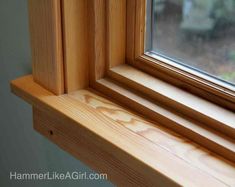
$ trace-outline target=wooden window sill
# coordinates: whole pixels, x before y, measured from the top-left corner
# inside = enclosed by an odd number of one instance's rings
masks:
[[[68,94],[57,96],[48,91],[33,81],[33,77],[30,75],[18,79],[11,82],[11,91],[33,105],[34,128],[55,143],[99,172],[106,172],[110,180],[120,185],[165,186],[235,186],[235,164],[215,154],[185,138],[155,123],[153,123],[125,109],[98,95],[94,91],[88,90],[81,90]]]
[[[235,143],[234,139],[235,133],[234,118],[235,114],[232,112],[212,103],[169,84],[147,74],[128,65],[120,65],[110,69],[108,73],[109,77],[98,80],[93,87],[98,90],[105,93],[110,96],[116,98],[119,102],[132,109],[142,113],[146,117],[157,122],[194,141],[206,148],[211,150],[234,162],[235,162]],[[141,94],[143,91],[145,95]]]
[[[206,100],[174,86],[139,70],[129,65],[123,64],[113,68],[109,71],[109,75],[113,78],[121,82],[125,83],[128,87],[132,87],[139,91],[146,93],[146,95],[152,98],[166,106],[174,110],[179,111],[183,114],[212,127],[213,128],[223,132],[229,136],[233,138],[235,137],[235,125],[234,121],[235,117],[235,113],[225,109]]]

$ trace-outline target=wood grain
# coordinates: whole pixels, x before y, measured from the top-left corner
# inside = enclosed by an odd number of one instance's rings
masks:
[[[135,59],[139,57],[139,56],[144,54],[145,53],[144,48],[145,44],[145,40],[146,24],[145,26],[146,20],[146,0],[137,0],[136,3],[136,9],[131,11],[132,10],[127,10],[133,12],[134,12],[135,16],[135,28],[134,33],[133,31],[135,37],[134,48],[134,55]]]
[[[126,53],[125,54],[126,48],[126,0],[110,0],[108,1],[107,2],[107,46],[108,63],[109,65],[108,70],[110,67],[114,67],[121,64],[125,63],[125,59]]]
[[[127,63],[131,64],[135,59],[135,27],[135,19],[136,1],[132,0],[133,1],[127,0],[127,5],[126,10],[127,8],[126,19],[127,24],[126,29],[126,63]]]
[[[89,79],[90,85],[91,85],[97,80],[103,77],[104,77],[105,72],[106,68],[106,60],[107,56],[106,51],[106,10],[105,12],[106,1],[104,0],[89,0],[88,11],[89,19],[88,17],[89,23],[88,31],[89,53],[88,57],[89,61],[89,74],[90,72]]]
[[[201,98],[182,90],[177,87],[165,82],[150,75],[134,68],[128,65],[121,65],[111,69],[109,73],[110,76],[119,82],[123,83],[129,87],[144,93],[146,96],[151,98],[165,106],[181,113],[191,118],[217,130],[227,135],[234,139],[235,139],[235,113],[225,109]]]
[[[155,123],[148,121],[144,118],[131,112],[120,106],[113,103],[108,100],[89,91],[85,90],[82,90],[69,94],[70,97],[77,99],[94,108],[103,114],[107,117],[119,123],[128,129],[142,136],[167,150],[169,150],[172,154],[176,155],[187,162],[197,167],[206,172],[211,173],[215,177],[223,181],[228,181],[231,186],[235,184],[235,164],[226,160],[212,152],[208,151],[208,150],[170,130],[161,126],[155,122]]]
[[[127,0],[127,47],[126,49],[127,53],[126,60],[127,58],[127,63],[152,75],[177,86],[180,88],[204,98],[205,99],[224,107],[230,110],[235,111],[235,88],[231,85],[207,75],[200,72],[184,66],[174,62],[174,61],[158,56],[157,58],[152,56],[147,55],[144,47],[145,43],[146,21],[146,0]]]
[[[60,94],[64,93],[63,59],[62,42],[61,14],[61,6],[60,1],[56,0],[28,0],[29,14],[30,31],[31,41],[31,46],[32,60],[33,72],[34,80],[55,94]]]
[[[38,126],[40,132],[48,137],[48,130],[55,130],[54,137],[49,138],[79,158],[83,159],[93,167],[97,167],[106,172],[116,184],[132,184],[146,186],[177,186],[181,185],[186,186],[230,186],[234,185],[235,174],[234,164],[221,158],[216,155],[185,139],[178,135],[170,133],[162,129],[157,125],[138,117],[121,107],[107,101],[87,91],[82,91],[67,95],[56,96],[33,81],[32,76],[27,76],[11,82],[12,91],[19,96],[23,98],[44,113],[45,117],[40,112],[41,121],[39,118]],[[113,166],[110,166],[110,162],[113,162]],[[125,180],[122,179],[125,175]],[[102,151],[96,152],[100,149]],[[132,183],[127,182],[132,181]]]
[[[235,144],[233,139],[225,136],[223,134],[193,120],[184,116],[180,115],[180,113],[175,113],[168,109],[167,109],[160,104],[153,101],[148,98],[147,99],[142,95],[139,94],[134,91],[124,87],[109,79],[105,78],[106,79],[100,79],[97,83],[95,89],[103,93],[110,98],[115,99],[115,101],[146,117],[147,115],[149,120],[150,119],[166,127],[171,129],[180,134],[217,153],[228,159],[234,161]]]
[[[235,96],[234,87],[229,89],[218,84],[219,80],[215,84],[215,79],[210,79],[207,75],[207,77],[199,72],[194,71],[194,73],[190,72],[184,68],[178,68],[163,62],[163,61],[152,58],[147,55],[142,55],[135,59],[135,60],[132,64],[135,68],[139,69],[157,78],[161,79],[190,93],[194,94],[207,100],[223,107],[229,110],[235,111]],[[230,84],[224,83],[225,86]]]
[[[87,6],[88,0],[62,0],[63,10],[63,31],[64,51],[65,73],[65,88],[67,93],[73,91],[87,87],[89,84],[89,79],[88,74],[89,70],[88,55],[89,50],[88,47],[88,19]]]
[[[169,180],[163,179],[158,177],[153,180],[149,180],[146,176],[147,174],[152,175],[148,170],[149,169],[145,170],[145,175],[143,175],[141,170],[146,168],[142,164],[135,161],[132,157],[124,155],[123,159],[123,155],[118,147],[111,147],[103,140],[97,137],[92,133],[84,129],[77,128],[77,123],[72,128],[69,122],[65,126],[65,121],[58,120],[58,116],[48,115],[46,111],[43,111],[34,107],[33,109],[34,129],[43,135],[63,149],[85,163],[93,169],[101,173],[106,173],[108,176],[108,180],[120,186],[149,186],[149,187],[157,185],[166,187],[179,186],[168,179]],[[133,165],[131,168],[126,162],[132,163]]]

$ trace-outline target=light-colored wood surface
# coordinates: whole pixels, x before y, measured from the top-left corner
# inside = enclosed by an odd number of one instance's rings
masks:
[[[135,64],[136,58],[144,54],[145,39],[146,27],[145,23],[146,19],[146,0],[127,0],[127,19],[126,17],[127,22],[127,26],[126,30],[127,34],[126,41],[127,42],[126,49],[126,59],[128,64]]]
[[[136,9],[134,10],[127,10],[130,11],[135,15],[135,26],[134,31],[130,31],[133,32],[135,37],[134,48],[135,49],[134,54],[135,59],[144,54],[145,39],[145,35],[146,27],[145,29],[146,13],[146,0],[137,0],[136,3]]]
[[[169,151],[180,158],[206,172],[211,173],[215,177],[223,181],[228,180],[231,187],[235,182],[235,172],[234,163],[228,162],[222,158],[202,147],[186,138],[185,138],[174,132],[155,123],[148,121],[144,118],[139,116],[116,104],[98,95],[87,90],[82,90],[69,94],[69,96],[78,100],[92,107],[103,114],[107,117],[119,123],[128,129],[137,134],[160,146]],[[217,166],[218,170],[214,170],[213,166]],[[225,173],[230,173],[230,175],[225,175]],[[235,156],[235,153],[232,155]]]
[[[112,0],[107,1],[103,0],[92,0],[88,2],[89,28],[89,33],[88,37],[89,41],[89,51],[90,75],[90,86],[97,80],[105,76],[107,70],[111,67],[115,66],[119,64],[125,63],[126,41],[126,0],[118,0],[120,1]]]
[[[231,85],[218,80],[199,72],[186,67],[166,58],[158,56],[157,58],[146,55],[144,47],[145,43],[145,33],[146,27],[145,23],[146,9],[146,0],[127,0],[127,33],[126,62],[131,65],[161,79],[177,86],[180,88],[204,98],[219,105],[229,109],[235,111],[235,88]]]
[[[31,41],[31,47],[33,72],[34,80],[40,84],[44,87],[56,94],[60,94],[64,93],[64,87],[63,64],[62,37],[61,18],[61,6],[60,1],[56,0],[28,0],[29,14],[30,31]]]
[[[150,57],[146,55],[142,55],[136,59],[131,65],[136,68],[141,70],[157,78],[161,79],[186,91],[194,94],[221,106],[229,110],[235,111],[235,92],[233,88],[229,89],[216,83],[215,79],[209,77],[196,71],[190,70],[186,68],[179,68],[177,64],[169,60],[170,64],[164,62]],[[230,84],[224,83],[225,86]]]
[[[121,64],[125,63],[126,51],[126,0],[111,0],[107,1],[107,49],[108,63],[109,65],[108,70],[110,67],[114,67]]]
[[[89,81],[91,85],[98,79],[103,78],[105,73],[106,67],[106,36],[106,13],[105,9],[106,5],[106,1],[104,0],[89,0],[88,7],[88,13],[89,25],[88,29],[89,53],[88,57],[89,61],[89,73],[90,73],[89,77]]]
[[[187,186],[231,186],[235,185],[235,167],[234,163],[230,162],[178,135],[154,123],[148,121],[109,101],[94,94],[89,91],[83,90],[66,95],[56,96],[39,85],[33,82],[32,76],[26,76],[11,82],[11,88],[14,93],[30,103],[39,110],[34,111],[35,115],[34,118],[36,129],[69,152],[86,162],[96,169],[100,168],[100,172],[107,172],[111,180],[118,184],[150,186],[176,186],[180,185]],[[47,133],[52,130],[52,136]]]
[[[134,68],[128,65],[121,65],[111,69],[109,75],[119,81],[125,84],[129,87],[137,90],[144,93],[147,96],[153,99],[167,107],[172,109],[192,118],[221,132],[235,139],[235,113],[225,109],[192,94],[182,90],[177,87],[158,79],[157,79],[150,75]]]
[[[135,64],[136,58],[144,54],[145,46],[145,35],[146,29],[145,25],[146,17],[146,0],[137,0],[139,1],[133,0],[127,0],[127,34],[126,43],[127,41],[126,48],[126,57],[127,63],[131,64]]]
[[[126,88],[109,79],[102,79],[97,82],[95,89],[100,91],[111,98],[125,106],[149,118],[161,124],[166,127],[171,129],[190,139],[207,148],[223,156],[224,157],[234,161],[235,143],[231,138],[227,137],[220,133],[204,125],[184,116],[184,117],[178,113],[175,113],[170,110],[165,108],[161,105],[138,94],[132,90]]]
[[[141,170],[145,169],[145,167],[142,168],[141,164],[136,162],[131,156],[125,155],[125,159],[121,160],[122,155],[118,147],[114,147],[109,148],[108,146],[113,146],[108,144],[103,140],[97,137],[85,129],[79,129],[77,124],[73,124],[69,123],[65,125],[64,121],[58,120],[58,116],[48,115],[46,112],[36,108],[33,108],[34,129],[36,130],[51,141],[89,166],[98,172],[107,174],[110,181],[121,186],[150,186],[148,187],[156,186],[156,182],[151,181],[147,180],[146,176],[142,175]],[[170,181],[165,181],[164,179],[158,178],[155,176],[158,186],[170,187],[179,186],[174,183]],[[125,162],[127,161],[133,163],[136,167],[129,167]],[[147,169],[145,175],[150,174]],[[139,168],[140,172],[136,170]],[[111,149],[107,151],[107,148]],[[106,147],[104,150],[104,145]],[[118,154],[119,156],[115,155]]]
[[[133,1],[127,0],[127,3],[126,7],[127,11],[126,16],[126,20],[127,24],[126,29],[126,63],[127,63],[131,64],[135,59],[134,55],[135,49],[134,50],[135,44],[134,46],[135,42],[135,17],[136,1]],[[133,11],[130,11],[131,10]]]
[[[63,16],[62,14],[63,22],[63,41],[65,69],[65,88],[67,93],[73,91],[87,87],[89,83],[89,79],[88,74],[89,70],[88,55],[89,51],[88,46],[88,19],[87,6],[88,0],[62,0],[63,10]]]

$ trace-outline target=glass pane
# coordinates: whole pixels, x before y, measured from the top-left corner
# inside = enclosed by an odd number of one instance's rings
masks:
[[[176,62],[203,72],[227,81],[231,83],[235,83],[235,0],[153,0],[148,1],[147,11],[149,15],[147,17],[147,36],[146,50],[169,59],[169,58]]]

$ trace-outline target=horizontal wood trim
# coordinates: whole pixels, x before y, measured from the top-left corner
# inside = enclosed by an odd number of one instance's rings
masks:
[[[163,62],[159,60],[154,59],[146,55],[142,55],[137,58],[130,64],[134,67],[143,71],[157,78],[161,79],[186,91],[196,95],[210,101],[223,107],[230,110],[235,111],[235,94],[233,86],[228,86],[231,88],[220,86],[218,80],[216,84],[215,79],[207,80],[208,76],[203,76],[199,73],[190,73],[180,68],[176,68]]]
[[[144,46],[145,42],[146,22],[146,0],[128,0],[131,1],[127,3],[127,36],[128,34],[127,41],[131,41],[127,45],[127,57],[127,63],[165,81],[187,91],[197,95],[214,103],[224,107],[230,110],[235,111],[235,90],[234,86],[225,83],[202,73],[198,72],[169,60],[162,57],[154,57],[148,54],[145,50]]]
[[[34,80],[55,94],[64,94],[64,79],[63,62],[62,39],[61,13],[61,4],[60,0],[29,0],[28,2],[29,16],[31,43],[32,63],[32,67]]]
[[[173,112],[161,106],[161,104],[157,103],[150,99],[138,94],[133,90],[128,89],[117,83],[109,79],[102,79],[97,82],[94,88],[107,96],[111,98],[115,98],[116,101],[125,106],[156,122],[161,124],[163,126],[173,130],[178,133],[188,138],[214,152],[230,160],[235,161],[235,144],[234,140],[230,138],[225,136],[217,131],[214,130],[207,127],[203,124],[199,123],[194,120],[184,117],[179,114]]]
[[[158,79],[131,66],[127,65],[122,65],[112,68],[109,72],[109,76],[113,78],[119,82],[123,83],[129,87],[134,89],[155,100],[165,106],[181,113],[205,125],[207,125],[229,136],[233,139],[235,138],[235,113],[225,109],[221,107],[203,99],[185,91],[178,88],[170,84]]]
[[[112,153],[106,149],[110,147],[105,140],[98,138],[88,131],[84,129],[77,127],[76,129],[77,124],[72,125],[69,121],[66,126],[57,116],[48,115],[46,111],[43,111],[34,107],[33,109],[33,113],[34,129],[46,137],[51,141],[56,144],[61,148],[68,152],[94,169],[99,172],[108,174],[108,180],[110,180],[121,186],[134,186],[138,185],[145,186],[153,186],[154,184],[149,181],[146,181],[142,175],[132,168],[128,167],[125,162],[114,157]],[[112,149],[113,153],[121,152],[118,148],[113,147]],[[159,183],[160,185],[169,186],[169,187],[173,184],[167,184],[167,182]],[[131,175],[131,173],[136,173],[135,175]],[[105,149],[102,147],[105,146]],[[135,165],[138,167],[138,164]],[[131,162],[131,160],[128,161]]]
[[[91,101],[93,107],[75,97],[81,97],[85,95],[81,93],[57,96],[46,90],[34,82],[31,76],[26,76],[11,82],[11,88],[14,93],[30,103],[40,111],[34,111],[34,118],[36,129],[63,148],[84,161],[94,168],[98,169],[102,172],[107,172],[110,178],[114,183],[123,184],[149,186],[177,186],[181,185],[186,186],[226,186],[234,183],[234,164],[228,161],[222,159],[210,152],[205,158],[210,158],[213,164],[211,171],[206,167],[200,170],[196,161],[187,161],[170,152],[175,149],[166,149],[153,140],[150,140],[138,133],[133,131],[122,125],[130,117],[124,116],[124,114],[132,116],[133,114],[120,107],[118,108],[125,113],[110,119],[110,114],[104,115],[106,107],[116,108],[114,104],[107,104],[103,107],[98,105],[97,102]],[[53,130],[53,135],[49,138],[48,130]],[[220,169],[213,170],[214,163]],[[185,140],[179,140],[180,142],[189,142]],[[152,123],[151,128],[156,128]],[[113,110],[109,111],[114,115]],[[204,156],[205,151],[201,150]],[[189,154],[184,154],[180,156],[185,156]],[[90,102],[89,97],[86,101]],[[150,124],[147,121],[145,125]],[[161,142],[166,144],[166,141]],[[212,160],[216,157],[218,159]],[[194,162],[195,166],[191,163]],[[225,167],[227,172],[224,171]]]
[[[114,104],[111,100],[113,99],[105,99],[105,96],[104,96],[92,89],[87,90],[80,90],[69,94],[68,96],[80,101],[90,106],[100,112],[106,117],[115,121],[133,132],[162,147],[169,151],[183,160],[200,169],[211,174],[216,178],[224,180],[228,175],[225,176],[221,171],[214,174],[210,173],[213,169],[208,164],[212,158],[216,158],[216,162],[218,165],[218,155],[207,150],[195,143],[184,137],[183,137],[176,133],[155,122],[147,120],[146,117],[141,117],[139,113],[133,113],[133,111],[129,111],[126,107],[121,107],[120,105]],[[231,164],[229,170],[226,164],[222,166],[227,169],[227,175],[229,172],[232,176],[235,171],[231,166],[235,166],[232,162],[227,162]],[[205,162],[201,162],[197,158],[204,158],[205,160],[204,154],[208,158]],[[234,182],[230,181],[229,183],[231,184]],[[219,140],[223,142],[222,138]],[[183,152],[188,153],[184,155]],[[199,161],[200,162],[195,162],[195,160]],[[190,153],[190,157],[187,155]]]

